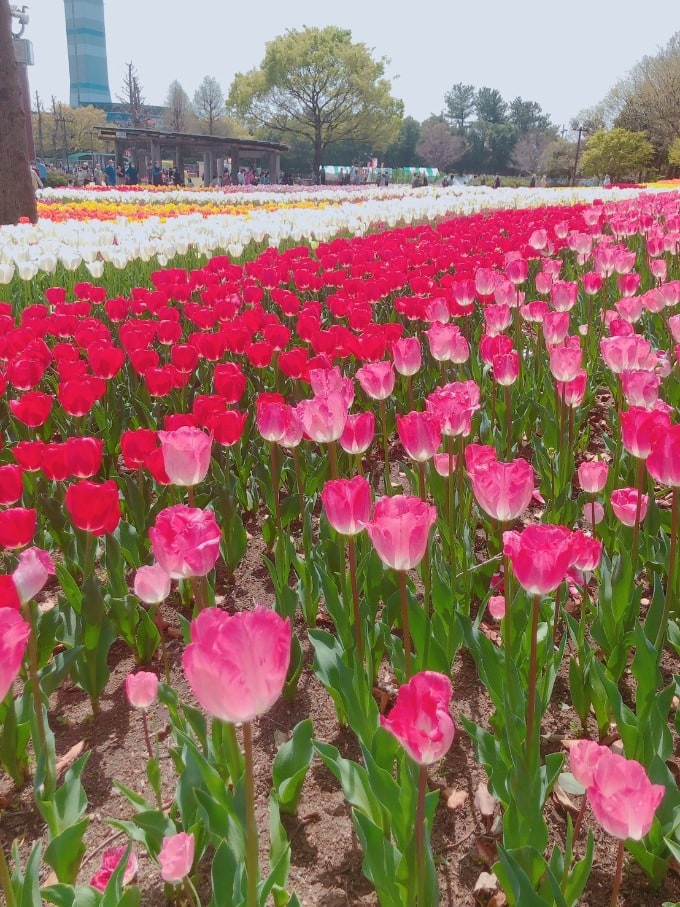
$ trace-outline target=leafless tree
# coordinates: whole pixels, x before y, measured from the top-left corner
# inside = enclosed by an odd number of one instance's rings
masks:
[[[464,138],[458,135],[454,135],[446,124],[438,122],[433,122],[422,126],[420,138],[416,146],[416,152],[428,165],[436,167],[441,171],[448,171],[465,155],[467,148],[467,144]]]

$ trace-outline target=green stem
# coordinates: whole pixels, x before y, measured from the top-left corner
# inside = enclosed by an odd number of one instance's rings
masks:
[[[610,907],[616,907],[618,902],[618,898],[622,875],[624,850],[625,841],[620,839],[618,847],[617,854],[616,870],[613,885],[611,902]]]
[[[184,892],[190,907],[201,907],[201,902],[197,890],[187,874],[183,881]]]
[[[252,730],[251,722],[244,722],[243,727],[244,752],[245,760],[246,816],[246,863],[247,885],[247,907],[258,907],[259,856],[258,851],[258,835],[255,814],[255,802]]]
[[[189,577],[194,597],[197,613],[200,613],[207,606],[207,602],[203,599],[201,587],[196,576]]]
[[[4,851],[4,847],[0,846],[0,886],[5,895],[6,903],[7,907],[17,907],[17,903],[15,898],[11,880],[11,875]]]
[[[331,441],[328,445],[331,479],[337,479],[339,474],[338,471],[338,465],[336,445],[336,441]]]
[[[415,832],[416,858],[417,886],[417,907],[430,907],[426,902],[426,868],[425,839],[425,802],[427,790],[427,766],[420,764],[418,779],[418,793]]]
[[[672,498],[672,513],[669,561],[664,609],[655,644],[656,650],[660,659],[665,637],[674,593],[678,540],[678,532],[680,520],[679,489],[673,487]]]
[[[390,477],[389,442],[387,423],[387,411],[386,400],[380,400],[380,413],[382,428],[382,432],[384,459],[384,486],[386,495],[391,496],[393,492]]]
[[[293,461],[296,480],[298,487],[298,492],[300,508],[300,519],[302,524],[304,523],[305,515],[305,503],[304,486],[302,478],[300,464],[298,448],[296,446],[292,451]]]
[[[32,604],[29,600],[24,606],[24,615],[32,627],[28,640],[29,660],[29,670],[40,746],[45,758],[45,790],[46,796],[51,796],[55,779],[52,778],[52,766],[47,741],[46,729],[38,671],[37,630]]]
[[[508,457],[510,457],[512,446],[512,411],[511,390],[510,386],[504,386],[505,398],[506,420],[506,452]]]
[[[362,664],[364,660],[364,651],[361,616],[360,611],[357,578],[357,571],[356,554],[354,536],[349,536],[349,556],[350,578],[352,594],[354,632],[357,651]]]
[[[408,603],[406,583],[406,572],[401,571],[397,571],[400,593],[401,615],[402,623],[405,669],[406,679],[408,680],[412,676],[411,653],[411,642],[409,621],[408,614]]]
[[[160,644],[164,670],[165,681],[169,686],[170,682],[170,672],[169,663],[165,639],[165,625],[160,610],[160,604],[156,604],[153,614],[154,623],[159,633]]]
[[[540,605],[541,597],[537,593],[533,599],[530,648],[530,661],[528,687],[528,696],[526,722],[527,732],[527,744],[532,760],[534,755],[532,751],[533,743],[536,697],[537,673],[537,639]]]
[[[450,542],[450,564],[453,590],[453,581],[456,571],[455,542],[455,517],[454,494],[456,479],[456,472],[454,468],[454,449],[455,441],[453,436],[447,436],[448,456],[448,511]]]
[[[281,512],[279,494],[279,475],[277,455],[274,443],[270,441],[270,459],[272,478],[276,528],[278,538],[282,537],[282,527]]]
[[[634,577],[635,575],[639,549],[639,541],[641,517],[641,511],[644,482],[644,476],[645,460],[639,460],[637,464],[636,475],[636,488],[638,493],[636,504],[636,510],[631,552],[631,561]]]

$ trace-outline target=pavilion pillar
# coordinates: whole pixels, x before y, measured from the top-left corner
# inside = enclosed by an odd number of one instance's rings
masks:
[[[211,173],[211,156],[209,152],[204,152],[203,156],[204,170],[203,180],[204,186],[209,186],[212,178]]]
[[[125,148],[126,147],[124,139],[115,139],[115,160],[116,166],[122,165],[124,164]]]
[[[185,182],[184,161],[183,146],[178,143],[175,152],[175,165],[179,173],[180,184],[184,186]]]
[[[221,153],[216,156],[216,171],[220,186],[223,185],[224,167],[224,159]]]
[[[238,146],[231,148],[231,179],[232,185],[238,185],[238,174],[240,167],[240,150]]]
[[[270,151],[268,155],[268,164],[270,183],[273,185],[278,184],[280,175],[280,154],[276,151]]]

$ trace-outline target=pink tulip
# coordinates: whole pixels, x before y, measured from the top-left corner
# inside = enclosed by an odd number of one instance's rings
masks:
[[[172,484],[184,487],[190,487],[203,481],[209,469],[211,456],[212,436],[195,427],[185,426],[173,431],[158,431],[158,437],[160,441],[165,470]]]
[[[258,429],[263,439],[272,443],[279,443],[284,436],[288,419],[286,403],[277,395],[260,395],[256,404],[256,420]]]
[[[19,555],[18,564],[12,575],[20,600],[24,603],[35,597],[42,589],[51,575],[55,575],[55,566],[49,553],[35,546],[25,550]]]
[[[405,337],[395,342],[392,346],[391,350],[396,371],[401,375],[406,377],[415,375],[420,370],[422,363],[422,353],[419,340],[415,337]]]
[[[448,453],[439,453],[434,455],[433,460],[433,464],[436,472],[443,477],[447,477],[455,472],[457,461],[457,456],[450,457]]]
[[[494,447],[490,445],[484,445],[475,443],[471,443],[466,446],[464,455],[465,459],[465,467],[470,477],[471,475],[478,470],[484,471],[494,464],[498,462],[497,453]]]
[[[204,610],[191,624],[191,642],[184,652],[183,663],[188,682],[203,709],[212,716],[231,723],[248,722],[267,711],[281,695],[290,661],[291,637],[290,618],[284,619],[274,611],[259,605],[254,611],[242,611],[232,615],[215,607]]]
[[[467,341],[456,324],[448,324],[434,323],[426,333],[429,342],[430,352],[433,358],[438,361],[448,361],[459,364],[466,362],[469,357],[469,347]]]
[[[107,849],[103,854],[101,867],[93,876],[90,880],[90,885],[100,891],[104,891],[110,879],[124,855],[127,848],[123,846]],[[131,851],[124,871],[123,884],[126,885],[130,883],[136,875],[138,870],[138,861],[136,855]]]
[[[584,505],[582,518],[584,523],[587,525],[598,525],[603,521],[605,514],[604,508],[602,504],[598,502],[591,502]]]
[[[308,400],[304,400],[297,404],[296,410],[305,431],[309,438],[318,443],[328,443],[338,440],[342,435],[347,419],[348,413],[342,394],[338,391],[332,391],[326,395],[318,395]]]
[[[373,440],[375,432],[375,417],[372,411],[348,415],[339,443],[342,449],[346,452],[354,455],[363,454],[370,446]]]
[[[533,468],[526,460],[519,458],[509,463],[495,462],[480,464],[470,473],[472,489],[479,506],[491,517],[502,522],[508,522],[517,519],[530,503],[534,488],[534,475]]]
[[[454,740],[455,728],[449,710],[452,693],[451,681],[445,675],[431,671],[423,671],[413,676],[408,683],[399,688],[395,704],[387,717],[381,716],[381,724],[396,738],[407,753],[417,764],[423,766],[432,764],[445,756]]]
[[[3,607],[0,611],[0,701],[3,700],[20,670],[26,645],[31,632],[30,624],[23,620],[19,612],[13,608]]]
[[[365,523],[365,527],[380,558],[385,565],[399,571],[407,571],[416,566],[423,558],[427,549],[429,530],[436,521],[437,512],[435,507],[427,504],[417,497],[406,495],[398,495],[390,497],[383,497],[376,501],[372,520]]]
[[[488,601],[488,609],[493,619],[500,620],[504,618],[506,611],[506,603],[504,595],[496,595],[490,597]]]
[[[354,400],[354,384],[352,379],[343,376],[338,366],[327,369],[310,369],[309,380],[312,391],[315,396],[326,396],[332,393],[339,393],[346,411],[350,408]]]
[[[619,336],[602,339],[600,343],[600,351],[603,359],[612,372],[619,374],[626,370],[643,368],[646,363],[651,352],[651,344],[644,338],[636,334],[625,336]]]
[[[550,290],[551,300],[554,309],[558,312],[569,312],[574,306],[577,300],[578,288],[578,284],[572,282],[560,280],[556,280],[552,285]]]
[[[639,762],[611,753],[597,761],[593,771],[592,785],[587,788],[588,801],[598,822],[610,834],[621,839],[641,840],[650,830],[656,811],[666,793],[663,785],[651,783],[643,767]]]
[[[326,482],[321,495],[327,518],[331,526],[338,532],[344,535],[351,536],[357,534],[363,530],[365,523],[370,519],[371,495],[370,483],[363,476],[356,476],[352,479],[339,479]]]
[[[624,396],[629,406],[634,407],[642,407],[648,410],[654,406],[658,398],[659,389],[661,382],[661,376],[645,370],[627,370],[621,373],[621,379]]]
[[[652,440],[666,433],[671,427],[670,417],[665,413],[657,410],[649,410],[635,405],[628,410],[620,413],[620,420],[623,446],[631,454],[638,459],[646,460],[651,451]]]
[[[533,524],[528,526],[512,540],[511,544],[506,544],[506,532],[504,536],[504,553],[510,558],[514,572],[520,584],[530,595],[546,595],[555,590],[563,581],[572,561],[572,532],[565,526],[544,524],[538,525]]]
[[[574,530],[572,537],[572,566],[582,572],[589,573],[596,569],[600,562],[602,550],[602,543],[579,530]]]
[[[651,451],[646,462],[648,473],[659,483],[676,488],[680,488],[680,425],[674,425],[658,435],[652,441]]]
[[[585,393],[587,381],[587,372],[581,369],[573,379],[567,382],[556,382],[556,388],[560,399],[564,399],[565,404],[572,408],[576,408],[582,404]]]
[[[565,339],[569,330],[569,313],[565,312],[550,312],[544,318],[542,324],[542,328],[545,341],[548,346],[553,346],[562,343]]]
[[[135,575],[134,582],[134,591],[136,596],[147,605],[157,604],[165,600],[171,591],[171,579],[167,572],[158,564],[139,567]]]
[[[161,876],[166,883],[175,884],[187,876],[191,869],[194,857],[195,841],[193,834],[181,832],[170,836],[164,837],[158,858],[161,869]]]
[[[629,487],[613,490],[610,497],[610,502],[615,515],[622,524],[631,527],[635,525],[636,519],[638,500],[640,493],[637,488]],[[639,519],[641,523],[646,516],[648,504],[648,495],[642,494],[641,498]]]
[[[496,383],[501,386],[506,387],[512,386],[518,379],[520,370],[520,358],[518,352],[514,349],[506,353],[494,356],[492,362],[493,378]]]
[[[597,493],[603,490],[607,482],[609,467],[607,462],[594,460],[583,462],[578,468],[577,472],[580,486],[583,491],[589,493]]]
[[[496,305],[487,306],[484,310],[485,331],[488,335],[493,336],[500,334],[508,328],[512,322],[512,313],[509,305]]]
[[[140,671],[133,674],[131,673],[126,676],[125,687],[128,700],[132,707],[140,709],[146,709],[150,706],[157,696],[158,684],[158,676],[152,672]]]
[[[550,363],[549,365],[551,373],[556,381],[565,382],[571,381],[578,375],[581,368],[582,356],[582,350],[578,347],[554,346],[550,348],[549,355]]]
[[[397,429],[399,438],[408,456],[418,462],[424,462],[432,458],[441,443],[442,436],[438,419],[430,413],[414,411],[402,416],[397,415]]]
[[[578,783],[587,789],[593,784],[593,776],[595,768],[601,759],[611,755],[611,751],[606,747],[589,740],[579,740],[569,749],[569,758],[571,771]]]
[[[363,366],[357,370],[356,377],[365,393],[371,398],[377,400],[385,400],[391,395],[394,389],[396,378],[393,363],[389,361],[380,361]]]
[[[429,395],[426,401],[426,409],[439,419],[442,433],[447,436],[469,436],[472,429],[472,416],[480,407],[480,389],[474,381],[463,381],[450,383],[438,388]]]
[[[179,504],[165,509],[158,514],[155,524],[149,531],[152,550],[159,565],[171,578],[180,579],[205,575],[214,567],[218,557],[221,538],[221,532],[212,511],[189,507]]]

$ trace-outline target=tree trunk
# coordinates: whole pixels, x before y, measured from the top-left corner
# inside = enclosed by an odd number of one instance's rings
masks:
[[[14,224],[24,217],[35,223],[37,219],[37,206],[31,178],[25,124],[25,116],[22,105],[19,77],[12,41],[12,19],[8,0],[0,0],[0,187],[0,224]]]

